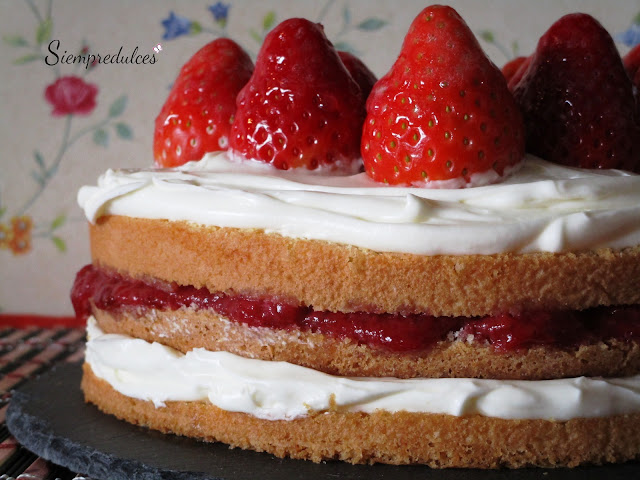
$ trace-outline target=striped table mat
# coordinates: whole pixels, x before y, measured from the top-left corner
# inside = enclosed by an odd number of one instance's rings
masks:
[[[34,326],[23,328],[15,328],[4,323],[0,328],[0,480],[96,480],[53,464],[41,458],[24,448],[12,437],[5,424],[5,415],[11,399],[12,391],[31,379],[46,371],[58,363],[79,361],[83,357],[85,332],[83,328],[64,326],[45,328]]]

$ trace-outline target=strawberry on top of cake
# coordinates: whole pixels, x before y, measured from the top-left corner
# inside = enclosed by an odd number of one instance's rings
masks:
[[[583,168],[620,169],[640,173],[640,126],[638,89],[633,87],[632,78],[625,68],[611,36],[593,17],[585,14],[571,14],[558,19],[540,39],[536,50],[521,67],[522,71],[509,84],[517,103],[524,115],[526,130],[527,151],[554,163]]]
[[[521,115],[500,71],[483,52],[477,40],[466,24],[452,8],[436,11],[427,9],[416,17],[410,28],[398,58],[388,73],[377,82],[367,102],[368,114],[362,137],[362,154],[367,174],[376,181],[397,185],[417,185],[456,187],[492,183],[503,177],[521,162],[524,154],[524,128]]]
[[[228,149],[230,132],[236,110],[235,99],[240,89],[246,84],[253,70],[253,64],[247,53],[232,40],[225,38],[220,38],[208,44],[198,51],[182,68],[162,109],[156,118],[153,145],[153,152],[156,164],[165,167],[175,167],[193,160],[200,160],[205,153]]]
[[[379,81],[358,58],[335,50],[320,25],[303,19],[288,19],[269,32],[253,66],[238,45],[227,39],[214,40],[186,63],[157,119],[154,146],[155,163],[160,169],[106,171],[96,187],[82,187],[78,198],[90,222],[92,263],[79,272],[72,296],[77,313],[90,321],[83,385],[86,398],[107,413],[160,430],[296,458],[485,468],[613,462],[638,457],[640,440],[640,181],[637,144],[638,92],[629,79],[634,58],[624,63],[601,26],[588,15],[564,16],[543,35],[535,52],[501,71],[489,61],[463,19],[450,6],[426,7],[411,24],[397,60]],[[598,95],[596,81],[575,82],[590,75],[607,84]]]

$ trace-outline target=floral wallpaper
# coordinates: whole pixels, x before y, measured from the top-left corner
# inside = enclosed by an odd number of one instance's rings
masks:
[[[64,125],[58,143],[58,148],[48,155],[43,153],[36,143],[33,148],[33,161],[28,173],[33,181],[31,188],[23,192],[24,198],[3,199],[0,190],[0,220],[8,223],[0,223],[0,250],[8,250],[15,256],[26,255],[35,248],[34,243],[43,239],[50,240],[61,253],[67,250],[65,238],[57,233],[67,220],[67,215],[63,212],[51,219],[41,218],[35,219],[31,212],[36,209],[43,193],[57,172],[67,153],[78,140],[85,136],[91,136],[95,144],[106,147],[109,141],[109,129],[113,129],[116,135],[122,139],[132,139],[132,129],[127,123],[116,120],[126,109],[127,97],[123,95],[113,101],[105,118],[95,120],[92,115],[95,108],[99,86],[86,80],[98,64],[94,61],[85,65],[75,63],[68,69],[58,53],[60,41],[55,39],[55,26],[51,0],[46,3],[46,12],[33,2],[25,2],[35,19],[35,31],[2,35],[3,43],[15,51],[12,65],[17,67],[36,62],[52,76],[51,81],[44,88],[40,99],[51,106],[50,115],[59,119]],[[79,116],[91,117],[93,121],[91,125],[76,128],[75,118]],[[92,53],[86,41],[77,46],[77,54],[87,56]]]
[[[300,15],[322,24],[336,48],[359,55],[378,76],[384,74],[394,61],[410,22],[427,3],[422,1],[346,0],[304,1],[250,0],[208,1],[144,0],[139,2],[86,0],[18,0],[0,3],[0,99],[2,103],[0,143],[0,312],[64,315],[72,314],[68,294],[76,271],[89,261],[86,222],[74,199],[79,186],[93,182],[107,168],[151,166],[152,125],[180,65],[203,44],[219,36],[233,37],[254,59],[267,32],[282,20]],[[513,0],[460,0],[450,2],[468,22],[495,63],[500,66],[516,56],[532,53],[538,38],[559,16],[575,11],[584,11],[598,18],[612,34],[622,54],[640,42],[640,0],[621,0],[611,4],[594,0],[539,1]]]
[[[206,7],[211,14],[210,21],[206,23],[177,14],[173,11],[169,11],[169,16],[161,21],[164,28],[163,40],[172,40],[185,35],[210,34],[214,37],[230,36],[227,27],[229,14],[233,12],[231,3],[218,2]],[[338,31],[331,39],[336,49],[358,54],[357,50],[348,41],[349,34],[355,31],[360,33],[374,32],[382,28],[388,23],[387,19],[372,16],[356,21],[354,20],[351,6],[346,1],[341,5],[334,1],[330,0],[325,2],[316,17],[309,17],[314,21],[322,23],[332,9],[340,9],[341,17]],[[278,22],[288,17],[278,18],[277,10],[268,10],[258,21],[257,25],[247,30],[253,43],[252,45],[242,45],[254,60],[267,32]]]

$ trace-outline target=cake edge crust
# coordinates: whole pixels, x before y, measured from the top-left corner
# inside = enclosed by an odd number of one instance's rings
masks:
[[[149,278],[217,291],[276,296],[319,310],[418,313],[423,312],[438,316],[473,316],[544,309],[580,310],[601,305],[626,305],[640,303],[640,246],[571,253],[540,253],[480,255],[422,255],[377,252],[357,247],[316,240],[296,239],[258,230],[202,226],[183,221],[159,220],[109,215],[89,225],[91,252],[94,264],[138,278]]]
[[[483,417],[478,415],[459,417],[449,415],[378,411],[371,414],[338,411],[320,412],[290,421],[260,419],[246,413],[225,411],[207,402],[166,402],[166,406],[156,408],[152,402],[128,397],[116,391],[105,381],[95,376],[90,366],[84,363],[82,386],[86,402],[96,405],[102,412],[111,414],[122,420],[163,432],[191,437],[210,442],[221,442],[237,448],[266,452],[282,458],[287,457],[317,462],[334,459],[354,463],[423,464],[436,468],[517,468],[529,466],[555,467],[622,462],[640,457],[640,413],[602,418],[573,419],[566,421],[534,420],[510,420]]]

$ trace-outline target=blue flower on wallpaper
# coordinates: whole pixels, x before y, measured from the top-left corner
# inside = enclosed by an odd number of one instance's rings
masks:
[[[627,30],[616,35],[615,38],[618,41],[630,47],[640,44],[640,23],[633,23]]]
[[[165,30],[165,32],[162,38],[165,40],[173,39],[182,35],[186,35],[190,33],[192,24],[191,20],[185,17],[179,16],[172,11],[171,10],[169,17],[161,22]]]
[[[217,2],[217,3],[208,7],[208,9],[212,14],[216,22],[222,22],[227,21],[230,4],[225,4],[221,2]]]
[[[212,24],[200,24],[201,16],[196,19],[191,19],[178,15],[171,11],[168,18],[161,21],[165,29],[164,40],[169,40],[185,35],[196,35],[202,33],[212,34],[216,37],[230,36],[227,30],[227,24],[232,6],[232,2],[217,1],[206,8],[210,13],[209,21],[213,20]],[[368,17],[358,22],[353,22],[351,9],[348,4],[348,0],[344,0],[338,3],[334,0],[326,0],[315,21],[319,23],[323,23],[330,10],[334,10],[342,3],[342,10],[341,21],[335,29],[339,32],[331,39],[336,49],[359,55],[347,40],[348,36],[356,32],[374,32],[389,24],[387,19],[375,17]],[[263,16],[257,27],[250,28],[248,33],[258,46],[262,45],[266,35],[278,22],[278,16],[276,10],[269,10]],[[256,58],[255,52],[243,45],[252,58]]]

